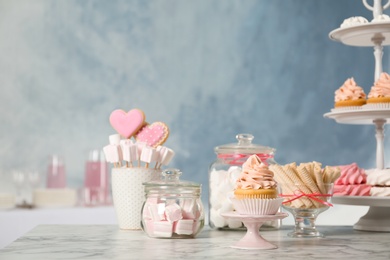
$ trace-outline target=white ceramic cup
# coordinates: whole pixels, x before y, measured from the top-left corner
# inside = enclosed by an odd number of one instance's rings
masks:
[[[143,183],[150,181],[158,176],[160,170],[148,168],[133,167],[131,168],[112,168],[111,174],[111,178],[113,202],[117,217],[119,226],[120,229],[133,230],[137,230],[141,229],[141,211],[143,203],[145,200],[145,195]]]

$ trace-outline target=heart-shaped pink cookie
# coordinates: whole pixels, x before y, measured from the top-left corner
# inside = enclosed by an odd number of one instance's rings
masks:
[[[132,136],[143,126],[144,126],[145,120],[145,116],[143,111],[138,109],[133,109],[126,113],[125,111],[118,109],[119,110],[114,110],[111,114],[109,119],[110,123],[115,130],[122,136],[126,138],[130,138]]]
[[[137,141],[146,143],[150,146],[152,147],[156,147],[163,144],[167,139],[169,135],[169,129],[165,123],[160,122],[156,122],[149,125],[145,125],[138,133],[136,133],[135,137]]]

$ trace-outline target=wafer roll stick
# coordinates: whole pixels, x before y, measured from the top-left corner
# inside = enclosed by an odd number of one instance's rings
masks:
[[[296,168],[294,168],[289,165],[285,165],[283,168],[286,173],[287,176],[292,180],[294,185],[300,185],[298,186],[299,187],[290,186],[291,189],[295,189],[292,194],[296,194],[295,193],[300,191],[306,194],[310,194],[311,192],[302,181],[299,177],[297,171],[296,173]],[[312,208],[314,207],[313,203],[309,199],[305,197],[300,197],[302,198],[292,201],[294,202],[300,200],[305,204],[305,208]],[[301,189],[299,190],[298,191],[298,187]]]
[[[322,176],[323,180],[324,184],[331,183],[331,181],[333,173],[333,167],[328,166],[324,166],[326,167],[324,168],[322,173],[323,177]]]
[[[320,194],[320,191],[308,170],[305,167],[305,165],[299,165],[297,169],[298,174],[300,178],[306,186],[311,192],[309,193],[313,193]],[[313,204],[314,204],[316,208],[319,208],[323,206],[321,203],[312,199],[310,199]]]
[[[330,179],[330,183],[333,183],[340,177],[341,173],[341,169],[338,167],[334,168],[333,169],[333,173]]]
[[[337,167],[326,166],[323,170],[322,176],[323,175],[324,184],[329,184],[334,183],[335,180],[340,177],[340,169],[341,168]],[[326,193],[329,193],[329,190],[327,190]]]
[[[293,190],[290,188],[293,183],[293,182],[286,174],[281,165],[270,165],[270,170],[274,172],[274,178],[277,182],[279,186],[280,184],[282,194],[294,194]],[[305,204],[299,200],[295,200],[287,204],[296,208],[300,208],[304,206]]]
[[[306,184],[308,188],[313,192],[311,193],[320,193],[320,190],[319,190],[316,182],[315,179],[313,179],[312,175],[303,165],[301,166],[302,165],[298,166],[297,171],[298,175],[304,184]]]
[[[274,178],[278,184],[285,183],[292,183],[292,180],[288,178],[288,177],[282,167],[282,166],[276,164],[274,165],[270,165],[269,168],[274,174]]]
[[[307,163],[302,163],[297,167],[304,167],[307,171],[308,173],[312,173],[314,170],[314,164],[311,162]]]
[[[318,187],[320,190],[321,194],[326,194],[327,192],[322,178],[322,174],[321,163],[316,163],[315,161],[314,166],[313,175]]]

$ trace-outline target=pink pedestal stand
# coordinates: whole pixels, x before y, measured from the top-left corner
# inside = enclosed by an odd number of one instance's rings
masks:
[[[278,247],[272,244],[264,239],[259,233],[259,229],[263,224],[265,222],[284,218],[289,215],[286,213],[282,213],[278,212],[277,214],[273,215],[241,215],[236,212],[232,212],[220,213],[223,217],[243,222],[247,229],[245,236],[238,242],[230,247],[234,248],[243,249],[275,249]]]

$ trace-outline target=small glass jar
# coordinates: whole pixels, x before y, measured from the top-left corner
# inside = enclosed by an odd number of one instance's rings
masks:
[[[181,170],[175,169],[167,169],[160,174],[162,179],[144,183],[146,199],[142,208],[142,228],[150,237],[159,238],[194,238],[202,229],[204,225],[204,212],[203,205],[201,201],[201,184],[192,182],[180,181]]]
[[[227,144],[215,147],[215,151],[217,155],[216,161],[212,163],[209,169],[209,224],[211,228],[218,229],[246,229],[242,222],[238,221],[233,221],[225,218],[220,214],[227,212],[235,210],[229,198],[234,193],[235,185],[241,171],[242,164],[252,155],[256,154],[266,165],[275,164],[274,158],[275,148],[258,145],[252,143],[254,136],[250,134],[238,134],[236,137],[238,143]],[[282,225],[280,220],[265,222],[260,229],[277,229]]]

